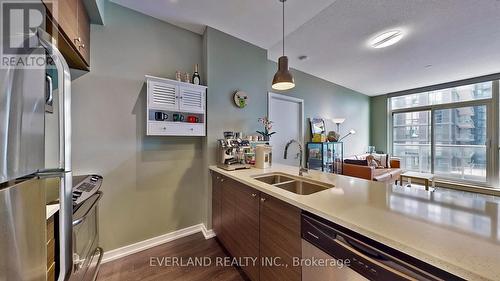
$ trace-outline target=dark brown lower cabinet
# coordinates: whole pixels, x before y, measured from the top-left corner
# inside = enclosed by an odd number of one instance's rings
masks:
[[[212,228],[216,235],[219,235],[221,231],[221,201],[222,183],[223,179],[221,175],[213,172],[212,177]]]
[[[222,219],[222,230],[224,239],[229,242],[227,247],[232,256],[238,258],[241,262],[241,268],[251,280],[259,280],[259,268],[258,264],[259,256],[259,199],[258,192],[234,180],[228,179],[222,183]]]
[[[213,172],[212,177],[212,206],[213,210],[212,214],[213,228],[219,240],[230,254],[242,262],[241,267],[250,280],[283,280],[292,281],[301,279],[301,267],[293,267],[293,257],[301,257],[300,213],[300,209],[258,191],[241,183]]]
[[[294,258],[299,259],[302,257],[301,244],[300,213],[300,209],[273,197],[262,193],[260,201],[260,253],[261,259],[267,263],[260,266],[260,281],[276,280],[301,281],[301,267],[294,264]]]

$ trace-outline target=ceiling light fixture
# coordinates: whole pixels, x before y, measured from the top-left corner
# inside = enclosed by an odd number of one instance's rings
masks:
[[[398,30],[393,30],[391,31],[385,32],[377,36],[371,40],[370,45],[374,48],[382,48],[390,46],[396,43],[402,39],[404,35],[402,31]]]
[[[286,0],[278,0],[282,3],[283,19],[283,54],[278,60],[278,69],[273,79],[272,85],[272,89],[276,90],[280,90],[282,91],[291,89],[295,87],[294,79],[292,75],[289,70],[288,62],[288,58],[285,54],[285,4]]]

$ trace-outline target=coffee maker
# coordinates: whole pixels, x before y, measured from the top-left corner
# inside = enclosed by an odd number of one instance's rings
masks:
[[[236,138],[234,134],[229,134],[229,132],[224,132],[225,139],[218,139],[218,154],[217,165],[218,167],[226,170],[249,169],[252,165],[245,163],[245,152],[250,148],[250,144],[248,140],[241,140],[240,138]]]

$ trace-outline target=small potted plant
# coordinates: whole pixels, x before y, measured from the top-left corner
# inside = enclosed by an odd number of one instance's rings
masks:
[[[269,141],[271,136],[277,132],[271,132],[273,122],[268,119],[268,117],[261,117],[263,118],[258,118],[258,122],[262,123],[264,127],[264,131],[255,131],[258,133],[263,136],[264,141]]]

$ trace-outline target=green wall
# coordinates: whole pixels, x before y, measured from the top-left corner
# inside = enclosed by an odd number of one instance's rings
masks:
[[[208,152],[208,160],[211,165],[215,162],[217,139],[223,138],[223,131],[240,131],[244,133],[252,133],[261,128],[256,118],[265,116],[267,112],[267,51],[261,48],[212,28],[207,27],[204,35],[206,42],[206,63],[208,94],[207,98],[208,130],[207,134]],[[247,107],[240,109],[234,105],[233,95],[236,90],[245,91],[249,96],[249,102]]]
[[[350,129],[354,129],[357,133],[345,139],[345,150],[344,155],[348,156],[366,152],[369,142],[369,138],[370,98],[363,94],[297,70],[291,70],[295,80],[296,87],[288,91],[282,92],[271,90],[272,80],[277,68],[277,64],[272,61],[268,61],[267,66],[268,70],[266,87],[268,91],[299,98],[304,100],[304,124],[306,141],[310,141],[310,135],[309,118],[319,117],[325,119],[326,127],[327,131],[333,130],[336,131],[336,126],[330,119],[337,117],[346,118],[345,122],[341,126],[341,134],[342,136],[348,133]]]
[[[204,52],[204,62],[207,75],[208,93],[207,99],[208,127],[206,142],[207,165],[216,163],[216,140],[223,137],[224,130],[239,131],[248,134],[252,134],[262,126],[256,121],[258,117],[267,116],[267,96],[271,89],[271,82],[276,69],[276,64],[267,59],[267,51],[249,43],[212,28],[208,27],[203,37]],[[346,155],[365,152],[369,143],[369,136],[370,98],[365,95],[299,71],[292,70],[298,87],[284,94],[304,99],[306,122],[308,117],[320,117],[328,119],[335,117],[345,117],[346,121],[341,130],[345,133],[352,129],[356,130],[357,134],[346,140]],[[207,171],[205,179],[207,188],[204,192],[207,198],[205,202],[205,221],[211,226],[211,185]],[[245,91],[249,96],[249,105],[243,109],[236,108],[233,102],[233,93],[238,90]],[[336,130],[335,126],[331,121],[327,120],[327,130]],[[309,131],[308,122],[304,128]]]
[[[370,145],[375,146],[377,151],[382,151],[387,153],[388,133],[388,110],[387,108],[388,104],[388,100],[386,95],[370,97]]]
[[[223,138],[223,131],[240,131],[246,133],[252,133],[260,128],[257,118],[266,115],[267,109],[266,73],[267,54],[266,50],[212,28],[207,27],[203,37],[203,50],[206,73],[206,81],[208,86],[207,101],[207,123],[208,127],[205,148],[205,167],[216,163],[217,139]],[[204,195],[206,199],[204,203],[204,220],[210,228],[211,222],[211,182],[206,167],[204,177],[205,183]],[[238,90],[245,91],[250,97],[248,106],[242,109],[237,108],[233,101],[233,93]]]
[[[92,25],[91,36],[91,71],[73,82],[73,120],[73,165],[75,174],[97,173],[105,176],[102,190],[104,194],[100,208],[100,243],[107,251],[201,223],[204,211],[201,206],[205,200],[203,192],[204,180],[198,175],[207,168],[203,163],[203,137],[145,137],[146,99],[145,74],[174,78],[176,70],[192,71],[194,63],[202,63],[202,36],[112,3],[108,3],[105,26]]]
[[[276,64],[267,60],[267,52],[263,49],[209,27],[203,36],[193,33],[109,2],[105,12],[106,26],[91,26],[91,71],[73,81],[73,162],[75,174],[96,173],[104,175],[103,196],[100,211],[101,244],[107,251],[203,222],[211,226],[211,188],[207,166],[216,162],[216,140],[223,137],[223,130],[241,131],[245,133],[253,133],[261,127],[256,118],[267,115],[267,96]],[[176,70],[191,71],[195,63],[201,64],[202,78],[209,87],[207,97],[207,117],[208,129],[206,137],[145,137],[146,97],[144,75],[148,74],[163,77],[173,78]],[[353,153],[364,152],[369,141],[369,98],[356,92],[298,71],[293,71],[298,87],[286,94],[305,99],[305,117],[316,117],[331,118],[340,116],[348,118],[342,130],[356,129],[359,133],[348,140],[348,151]],[[250,95],[249,105],[242,110],[233,105],[233,92],[243,90]],[[327,123],[328,129],[334,129],[334,125]]]

